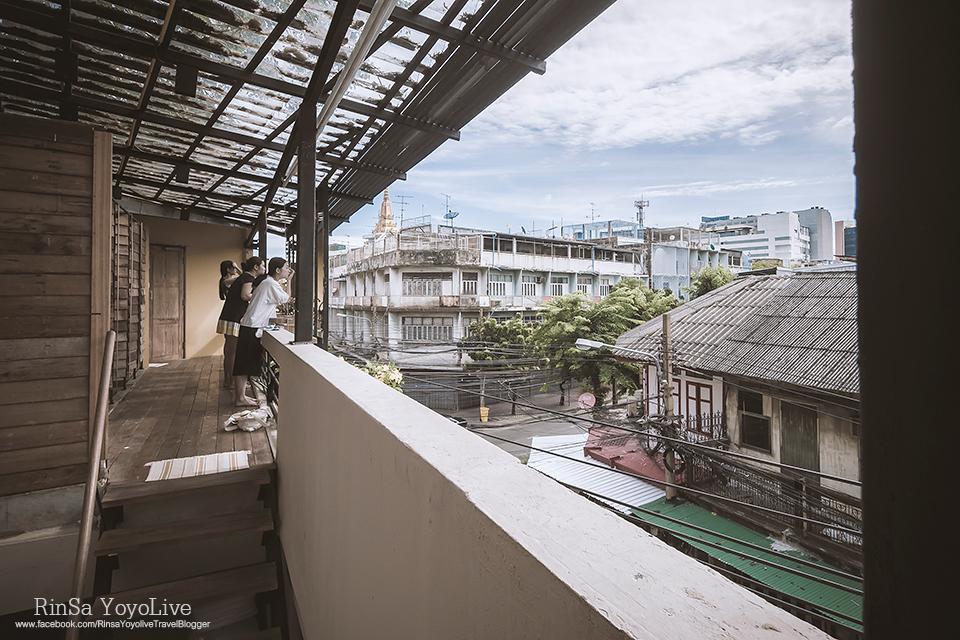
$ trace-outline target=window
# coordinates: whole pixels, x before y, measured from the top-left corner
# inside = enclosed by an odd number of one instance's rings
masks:
[[[740,417],[740,445],[747,446],[769,452],[772,450],[769,417],[764,415],[762,394],[741,389],[738,393],[738,406]]]
[[[488,277],[487,295],[494,297],[500,297],[512,294],[512,285],[513,279],[511,275],[507,274],[499,274],[491,273]]]
[[[524,275],[522,276],[521,289],[521,295],[526,296],[535,297],[537,294],[537,276]]]
[[[592,277],[586,276],[577,276],[577,291],[584,295],[589,295],[592,287],[593,281]]]
[[[569,281],[567,276],[552,276],[550,280],[550,296],[561,296],[565,294],[568,282]]]
[[[443,282],[452,280],[452,273],[431,273],[406,273],[402,274],[402,294],[405,296],[438,296],[443,295]]]
[[[430,342],[453,342],[453,317],[402,317],[402,340],[407,341]]]
[[[605,277],[600,279],[599,294],[601,297],[605,297],[609,295],[611,287],[610,278]]]
[[[461,292],[465,295],[477,295],[478,274],[475,272],[464,272],[462,275],[462,287]]]

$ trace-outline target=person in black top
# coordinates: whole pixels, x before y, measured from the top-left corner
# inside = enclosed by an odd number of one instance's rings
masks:
[[[241,272],[240,268],[231,260],[225,260],[220,263],[220,270],[221,276],[219,282],[219,296],[220,300],[225,300],[227,291],[232,284]]]
[[[263,260],[255,255],[243,263],[243,271],[231,284],[224,297],[224,304],[219,318],[217,332],[224,334],[223,384],[224,388],[233,388],[232,380],[237,341],[240,331],[240,320],[246,311],[249,302],[253,295],[253,290],[257,279],[264,271]]]

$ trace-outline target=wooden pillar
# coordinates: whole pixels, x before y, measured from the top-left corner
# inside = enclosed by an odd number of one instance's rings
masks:
[[[322,215],[322,226],[320,236],[320,248],[319,252],[322,272],[324,279],[322,289],[320,346],[326,350],[329,343],[330,324],[329,293],[329,239],[331,231],[329,209],[329,191],[326,185],[321,185],[317,192],[317,202],[318,208]],[[312,255],[316,256],[317,252],[313,251]]]
[[[296,256],[295,295],[295,343],[312,342],[314,338],[314,311],[316,307],[316,273],[315,246],[317,225],[315,184],[316,134],[316,104],[301,104],[296,129],[299,135],[297,161],[298,191],[297,246]]]

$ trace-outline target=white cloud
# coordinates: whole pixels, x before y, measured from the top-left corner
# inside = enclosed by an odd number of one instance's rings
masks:
[[[551,58],[544,76],[529,76],[484,113],[472,127],[472,133],[494,143],[515,140],[603,148],[621,148],[647,143],[670,143],[700,140],[711,137],[732,137],[747,145],[767,144],[782,135],[776,120],[805,113],[829,128],[849,113],[852,99],[849,2],[842,0],[679,0],[659,2],[620,0]]]

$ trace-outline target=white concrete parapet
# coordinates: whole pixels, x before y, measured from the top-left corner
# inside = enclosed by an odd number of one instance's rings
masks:
[[[280,417],[278,449],[280,534],[305,638],[372,639],[592,639],[596,638],[773,640],[829,638],[823,632],[775,607],[610,512],[519,463],[514,457],[314,345],[289,345],[293,335],[285,331],[265,332],[262,342],[280,366]]]

